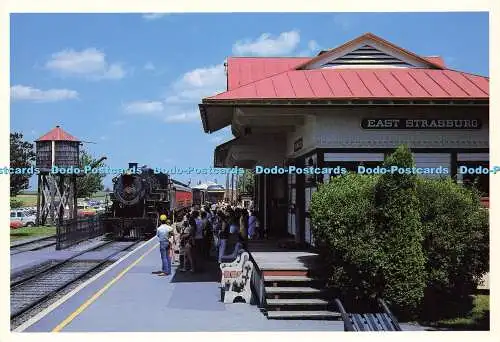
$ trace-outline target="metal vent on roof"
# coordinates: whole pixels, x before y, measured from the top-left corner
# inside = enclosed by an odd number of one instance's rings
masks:
[[[389,66],[408,67],[413,66],[400,59],[379,50],[369,45],[365,45],[347,54],[333,60],[328,63],[324,64],[323,67],[349,66],[352,65],[361,65],[368,66],[366,65],[384,66],[391,65]]]

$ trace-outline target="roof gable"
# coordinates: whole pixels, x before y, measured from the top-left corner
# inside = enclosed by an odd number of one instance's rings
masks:
[[[380,67],[426,68],[437,69],[443,69],[442,64],[438,63],[431,59],[424,58],[406,50],[370,33],[367,33],[338,47],[326,52],[321,53],[316,57],[305,63],[295,69],[319,69],[323,68]]]
[[[79,142],[79,140],[62,129],[61,130],[60,126],[56,126],[56,127],[35,141],[68,141]]]

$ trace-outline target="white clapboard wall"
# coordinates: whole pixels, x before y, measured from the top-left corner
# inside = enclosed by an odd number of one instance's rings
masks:
[[[440,175],[438,174],[423,174],[423,176],[435,177],[446,176],[450,176],[451,172],[451,153],[414,153],[415,163],[417,168],[436,168],[440,167],[448,169],[448,173]]]
[[[324,161],[327,162],[343,162],[341,161],[347,162],[360,161],[358,162],[367,161],[365,162],[372,161],[384,161],[384,153],[324,153]]]

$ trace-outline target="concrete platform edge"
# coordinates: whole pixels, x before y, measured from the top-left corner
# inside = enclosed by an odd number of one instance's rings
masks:
[[[153,237],[135,248],[135,249],[129,252],[124,256],[119,259],[111,265],[89,279],[69,293],[51,305],[46,309],[42,311],[12,331],[13,332],[22,332],[24,331],[42,319],[69,299],[74,295],[100,278],[131,256],[136,253],[142,250],[153,242],[157,240],[157,238]]]

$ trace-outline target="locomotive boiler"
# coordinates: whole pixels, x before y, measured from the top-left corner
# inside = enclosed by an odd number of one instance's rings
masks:
[[[172,220],[174,212],[178,213],[189,209],[192,204],[192,190],[186,185],[170,178],[169,174],[157,173],[147,167],[138,168],[136,163],[129,163],[129,168],[127,172],[113,179],[113,191],[110,195],[111,204],[103,218],[105,232],[113,239],[143,239],[151,237],[155,234],[160,215],[165,214]]]

